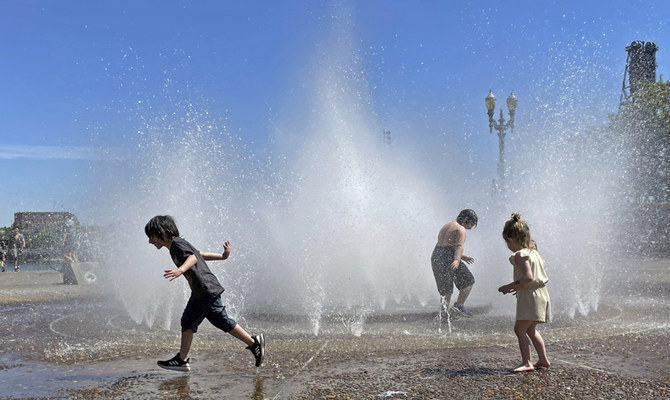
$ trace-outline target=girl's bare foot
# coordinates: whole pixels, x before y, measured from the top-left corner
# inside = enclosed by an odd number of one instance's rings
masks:
[[[539,361],[536,363],[534,363],[534,367],[537,369],[547,369],[551,367],[551,364],[548,362],[544,363],[540,363]]]
[[[514,373],[531,372],[535,370],[535,369],[533,365],[522,364],[518,366],[513,370]]]

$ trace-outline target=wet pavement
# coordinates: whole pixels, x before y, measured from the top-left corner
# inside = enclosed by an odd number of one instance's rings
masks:
[[[474,318],[456,320],[450,330],[435,319],[435,306],[395,308],[367,316],[361,330],[356,316],[338,315],[323,319],[318,337],[300,316],[245,315],[243,326],[251,332],[265,332],[268,353],[263,367],[255,369],[252,356],[240,343],[205,323],[196,337],[191,355],[192,372],[180,373],[159,369],[154,361],[172,357],[179,344],[178,327],[167,330],[138,325],[132,322],[112,294],[95,285],[67,286],[56,272],[25,272],[0,276],[0,398],[90,399],[95,398],[126,399],[422,399],[480,398],[523,399],[607,398],[670,399],[670,259],[643,261],[633,281],[621,279],[627,272],[612,270],[599,309],[586,316],[571,318],[558,314],[553,322],[541,328],[552,365],[551,369],[516,375],[508,371],[519,362],[519,352],[512,330],[513,316],[493,315],[487,306],[473,306]]]

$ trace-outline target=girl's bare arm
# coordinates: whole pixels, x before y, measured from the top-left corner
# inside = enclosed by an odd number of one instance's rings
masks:
[[[521,277],[516,281],[500,287],[498,291],[504,294],[509,293],[516,293],[520,289],[533,280],[533,275],[530,263],[528,257],[524,257],[517,253],[514,259],[515,268],[519,268],[521,272]]]

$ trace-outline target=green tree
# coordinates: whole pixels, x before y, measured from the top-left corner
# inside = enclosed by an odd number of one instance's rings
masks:
[[[670,201],[670,82],[664,82],[661,78],[659,82],[645,84],[631,96],[630,101],[623,105],[618,115],[611,117],[610,126],[614,132],[623,136],[624,150],[629,157],[626,172],[626,178],[629,184],[628,196],[640,202],[652,202],[657,203]]]
[[[51,249],[59,247],[61,243],[63,235],[61,232],[48,226],[42,226],[35,233],[31,238],[31,247],[37,249]]]
[[[628,203],[626,211],[618,221],[623,224],[621,231],[626,237],[621,239],[621,243],[627,243],[632,250],[640,251],[644,254],[654,254],[667,255],[670,250],[670,82],[661,81],[644,84],[622,107],[618,115],[611,116],[609,124],[598,132],[614,134],[608,146],[614,149],[618,157],[625,165],[623,176],[619,177],[621,190],[616,194]]]

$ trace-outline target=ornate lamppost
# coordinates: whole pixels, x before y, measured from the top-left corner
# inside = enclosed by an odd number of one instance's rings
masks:
[[[494,112],[496,104],[496,99],[491,90],[485,99],[486,108],[488,112],[490,133],[495,127],[499,140],[498,182],[497,186],[500,192],[504,195],[505,170],[504,161],[504,140],[508,127],[513,134],[515,113],[518,102],[518,100],[512,91],[506,100],[509,116],[509,120],[505,121],[503,117],[503,109],[500,110],[500,117],[498,121],[494,121]]]

